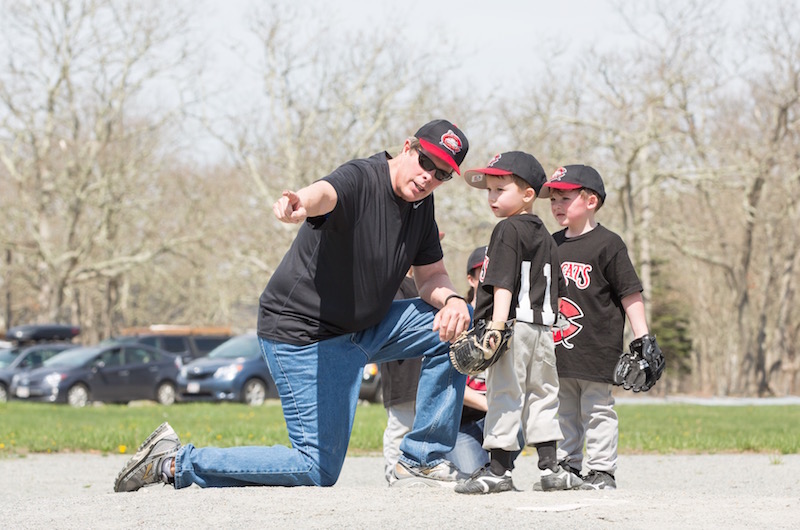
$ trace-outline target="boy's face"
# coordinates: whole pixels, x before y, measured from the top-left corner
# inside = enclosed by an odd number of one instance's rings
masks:
[[[501,218],[506,218],[523,212],[527,210],[535,197],[535,193],[533,189],[528,187],[522,190],[511,175],[501,176],[486,175],[486,180],[489,206],[496,217]]]
[[[558,224],[563,227],[576,226],[584,222],[594,211],[594,207],[590,206],[586,194],[582,193],[581,189],[569,190],[552,189],[551,194],[551,211]],[[590,194],[588,198],[594,198]]]

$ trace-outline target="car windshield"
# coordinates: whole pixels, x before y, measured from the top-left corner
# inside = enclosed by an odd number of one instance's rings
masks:
[[[67,350],[55,355],[43,363],[43,366],[51,367],[55,366],[76,367],[81,366],[98,354],[102,349],[95,347],[80,347]]]
[[[17,357],[19,350],[11,348],[13,349],[6,349],[0,350],[0,368],[4,368],[9,366]]]
[[[261,353],[257,337],[254,335],[246,335],[233,338],[225,342],[213,350],[208,355],[209,358],[224,359],[229,359],[241,357],[251,358],[262,354]]]

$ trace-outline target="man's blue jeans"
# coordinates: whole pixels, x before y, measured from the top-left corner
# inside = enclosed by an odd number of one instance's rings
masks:
[[[254,485],[294,486],[299,485],[331,486],[337,481],[345,458],[355,414],[364,365],[368,362],[380,362],[424,356],[417,395],[417,410],[413,428],[401,444],[401,460],[411,464],[436,465],[455,444],[461,413],[466,377],[453,368],[448,358],[449,343],[440,341],[438,333],[431,330],[436,309],[418,299],[395,301],[382,322],[372,328],[304,346],[298,346],[259,339],[281,398],[284,416],[292,446],[213,448],[197,448],[190,444],[183,446],[176,456],[175,488],[184,488],[194,483],[202,487],[220,487]]]
[[[490,453],[482,447],[483,439],[484,419],[483,417],[478,420],[467,424],[461,425],[455,446],[445,457],[463,472],[471,474],[490,462]]]

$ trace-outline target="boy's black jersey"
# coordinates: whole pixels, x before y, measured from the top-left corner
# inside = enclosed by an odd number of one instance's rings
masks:
[[[520,214],[500,221],[494,228],[480,275],[475,314],[476,319],[492,320],[494,287],[504,288],[512,292],[512,305],[508,319],[515,318],[519,321],[549,326],[555,322],[558,308],[558,298],[565,285],[560,272],[558,251],[555,242],[539,217],[532,214]]]
[[[623,347],[623,336],[625,316],[621,301],[626,296],[642,291],[642,286],[629,257],[625,244],[618,235],[598,224],[593,230],[577,237],[567,238],[565,229],[553,235],[558,247],[562,273],[566,283],[567,293],[561,300],[561,311],[570,323],[568,329],[555,331],[554,340],[556,345],[558,377],[575,378],[598,382],[613,383],[613,371]]]

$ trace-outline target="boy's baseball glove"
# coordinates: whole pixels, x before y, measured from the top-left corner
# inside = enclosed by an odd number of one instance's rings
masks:
[[[459,372],[469,375],[476,375],[497,362],[509,347],[509,342],[513,334],[514,320],[503,322],[487,321],[482,319],[476,321],[473,328],[464,332],[451,344],[449,356],[452,364]]]
[[[623,386],[625,390],[633,390],[634,392],[647,391],[660,379],[665,367],[665,360],[663,354],[656,341],[655,335],[646,335],[631,342],[629,346],[630,351],[622,353],[614,370],[614,384]]]

